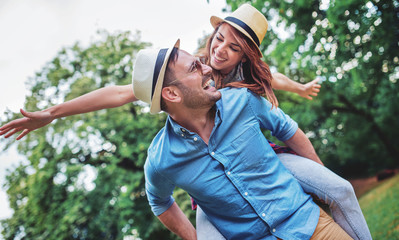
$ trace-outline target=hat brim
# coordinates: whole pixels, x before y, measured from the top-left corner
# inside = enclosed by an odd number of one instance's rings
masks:
[[[150,108],[150,113],[154,113],[153,114],[157,113],[161,111],[161,95],[163,83],[167,65],[170,55],[174,48],[179,48],[180,46],[180,39],[178,39],[172,48],[169,48],[166,54],[164,59],[160,70],[159,73],[153,95]]]
[[[210,21],[213,28],[215,28],[221,24],[222,22],[226,22],[227,23],[236,29],[240,32],[242,33],[249,39],[254,43],[257,48],[257,49],[261,56],[263,56],[262,52],[261,52],[259,47],[257,44],[249,34],[243,28],[236,24],[230,21],[220,18],[216,16],[211,16]]]
[[[211,24],[213,27],[214,28],[216,28],[220,23],[224,21],[225,20],[216,16],[211,16],[210,20]]]

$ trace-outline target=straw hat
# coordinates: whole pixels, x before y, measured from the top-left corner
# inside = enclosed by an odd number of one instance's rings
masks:
[[[133,90],[135,97],[142,101],[150,104],[150,112],[154,114],[161,111],[160,105],[161,101],[161,92],[165,74],[167,63],[173,48],[179,48],[180,40],[178,39],[172,48],[158,49],[144,49],[139,51],[135,62],[134,67],[132,79],[133,85]]]
[[[267,31],[268,27],[268,23],[264,15],[255,8],[249,4],[243,4],[237,9],[229,16],[224,19],[220,18],[216,16],[212,16],[210,19],[211,24],[215,28],[222,22],[226,22],[248,37],[258,48],[259,52],[261,53],[259,47]]]

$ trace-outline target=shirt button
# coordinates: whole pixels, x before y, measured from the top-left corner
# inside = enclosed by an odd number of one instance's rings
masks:
[[[229,175],[232,173],[229,171],[226,173]]]
[[[184,132],[185,132],[185,129],[181,128],[181,131]]]
[[[276,232],[276,229],[274,228],[272,229],[273,233]]]
[[[194,137],[194,141],[197,141],[199,139],[196,137]]]
[[[211,152],[211,155],[214,156],[216,154],[213,152]]]
[[[181,134],[182,137],[184,137],[184,134]]]
[[[262,217],[265,217],[266,216],[265,213],[262,213]]]
[[[247,196],[248,194],[248,192],[246,192],[243,194]]]

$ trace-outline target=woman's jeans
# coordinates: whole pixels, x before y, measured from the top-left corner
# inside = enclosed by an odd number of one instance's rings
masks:
[[[362,213],[352,186],[348,181],[335,174],[327,168],[311,160],[292,154],[283,153],[277,155],[286,168],[291,172],[301,185],[305,192],[316,195],[322,201],[329,205],[332,216],[337,224],[347,232],[353,239],[372,239],[371,235],[364,217]],[[204,239],[225,239],[212,224],[202,210],[198,206],[196,220],[197,236],[199,240]]]

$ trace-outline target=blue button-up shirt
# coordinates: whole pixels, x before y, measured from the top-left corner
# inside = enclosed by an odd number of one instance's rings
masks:
[[[308,239],[312,236],[319,218],[319,208],[303,190],[296,180],[281,163],[262,133],[260,129],[267,129],[271,131],[272,135],[283,141],[290,139],[298,128],[296,123],[279,109],[271,108],[271,104],[262,97],[257,96],[245,88],[239,89],[221,89],[222,97],[216,104],[215,124],[207,145],[197,134],[186,129],[178,124],[169,117],[166,122],[165,127],[157,134],[149,148],[147,160],[145,164],[146,188],[148,200],[155,215],[160,215],[170,207],[174,201],[172,195],[173,189],[177,186],[187,191],[200,206],[218,230],[228,239],[299,239]]]

